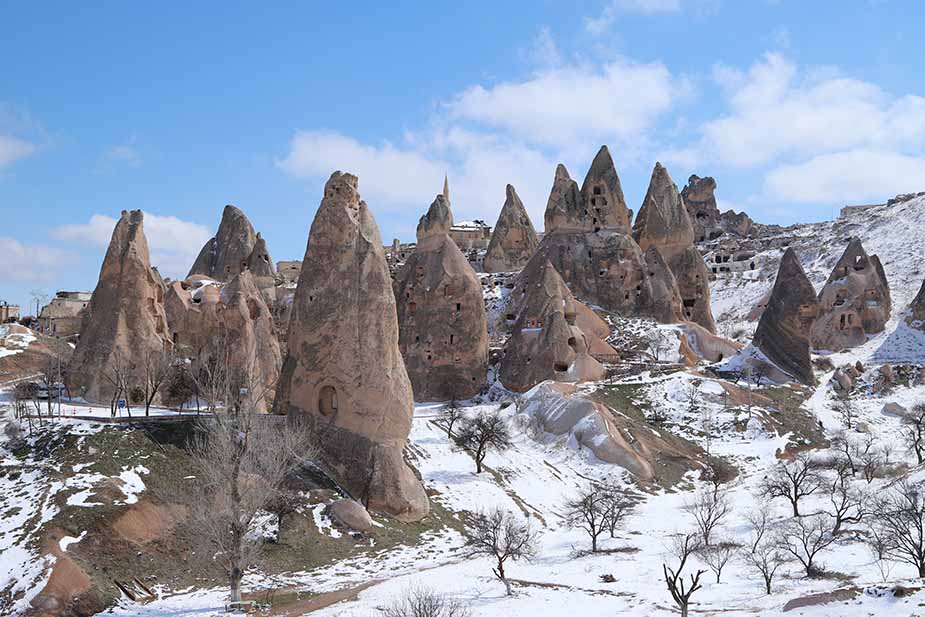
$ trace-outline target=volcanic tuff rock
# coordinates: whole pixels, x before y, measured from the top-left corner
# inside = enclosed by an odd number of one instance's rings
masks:
[[[859,239],[852,238],[819,295],[820,311],[812,327],[811,338],[814,348],[838,351],[865,343],[868,334],[882,332],[891,314],[891,300],[889,286],[879,258],[875,255],[868,256]]]
[[[337,171],[326,182],[324,196],[313,220],[290,320],[288,351],[282,370],[274,408],[277,413],[300,415],[316,428],[322,463],[339,483],[372,509],[383,511],[403,520],[417,520],[428,513],[428,502],[422,486],[402,457],[414,414],[412,390],[398,345],[398,325],[394,295],[379,231],[366,203],[359,198],[357,176]]]
[[[529,260],[539,243],[538,237],[527,212],[523,204],[512,185],[508,184],[506,188],[506,199],[500,213],[483,261],[484,272],[508,272],[521,270]]]
[[[753,225],[752,221],[745,212],[739,213],[729,210],[721,214],[718,208],[714,192],[717,185],[715,180],[711,177],[701,178],[693,174],[680,194],[692,221],[696,241],[701,242],[714,239],[728,232],[738,236],[747,236]]]
[[[466,258],[447,232],[454,222],[449,204],[443,195],[437,195],[427,213],[419,220],[416,249],[395,277],[394,287],[399,325],[399,343],[416,401],[436,401],[471,398],[485,386],[488,366],[488,338],[483,295],[480,281]]]
[[[694,245],[694,231],[686,208],[676,186],[665,168],[660,163],[656,163],[645,198],[634,225],[633,236],[643,251],[654,245],[659,249],[674,274],[682,298],[684,318],[699,324],[711,332],[715,332],[715,324],[710,307],[709,274],[702,257]]]
[[[560,163],[556,168],[554,180],[544,215],[544,223],[546,236],[555,231],[588,231],[593,230],[591,224],[593,219],[589,219],[583,205],[581,193],[577,183],[570,176],[565,166]]]
[[[143,228],[143,213],[139,210],[123,211],[116,225],[100,271],[99,280],[91,299],[85,310],[78,340],[67,373],[68,386],[72,394],[96,402],[110,402],[115,389],[107,379],[115,366],[121,365],[128,374],[129,387],[143,384],[143,360],[148,353],[161,353],[168,345],[163,290],[151,268],[148,247]]]
[[[264,242],[254,230],[250,222],[242,211],[233,205],[225,205],[222,217],[216,236],[210,239],[202,248],[187,277],[199,274],[221,281],[227,281],[236,274],[246,269],[255,270],[254,274],[258,277],[272,277],[275,272],[274,265]]]
[[[582,200],[587,213],[591,215],[593,228],[614,229],[623,233],[630,233],[633,212],[627,208],[619,177],[608,149],[606,145],[602,145],[595,157],[581,187]],[[594,223],[594,219],[598,219],[601,223]]]
[[[810,355],[810,331],[819,309],[819,305],[814,289],[793,249],[788,247],[781,261],[771,296],[758,324],[752,343],[779,368],[803,383],[811,384],[815,382]]]
[[[919,328],[925,329],[925,281],[923,281],[922,285],[910,305],[910,311],[909,320],[914,326],[917,322]]]
[[[603,379],[605,372],[603,366],[589,354],[592,347],[596,347],[598,352],[615,357],[616,352],[592,333],[583,331],[577,322],[578,304],[553,266],[547,260],[539,270],[533,270],[531,280],[522,284],[526,290],[512,333],[505,345],[499,376],[502,383],[509,389],[522,392],[547,379],[571,382],[593,381]]]
[[[271,404],[282,361],[280,347],[275,334],[273,318],[249,271],[243,271],[232,278],[224,287],[208,282],[194,290],[188,282],[174,282],[168,289],[165,304],[169,328],[176,352],[181,357],[190,359],[194,364],[218,360],[230,370],[232,379],[246,387],[252,403],[258,411],[268,411]]]

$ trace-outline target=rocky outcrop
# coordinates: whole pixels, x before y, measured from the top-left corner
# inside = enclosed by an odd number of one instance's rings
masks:
[[[819,306],[815,291],[793,249],[789,247],[781,260],[777,276],[770,298],[757,327],[752,343],[765,357],[790,376],[805,384],[815,383],[810,354],[810,331],[819,310]]]
[[[692,221],[695,241],[702,242],[715,239],[727,233],[740,237],[746,237],[752,229],[753,223],[746,213],[736,213],[732,209],[720,214],[714,192],[717,185],[715,180],[711,177],[702,178],[693,174],[680,194]]]
[[[357,176],[336,171],[326,183],[324,196],[313,220],[290,320],[287,357],[283,365],[274,411],[304,418],[316,429],[322,464],[338,482],[371,509],[385,512],[403,520],[418,520],[428,512],[428,502],[422,486],[403,457],[413,413],[413,394],[398,344],[398,324],[394,295],[378,227],[366,203],[359,198]]]
[[[449,203],[443,195],[437,195],[428,212],[419,220],[416,249],[395,277],[394,287],[399,325],[399,343],[416,401],[440,401],[471,398],[486,385],[488,365],[488,339],[486,317],[481,284],[470,263],[447,233],[454,222]]]
[[[811,338],[814,348],[835,351],[839,351],[865,343],[869,334],[882,332],[891,314],[891,298],[888,283],[880,261],[876,255],[868,256],[860,240],[852,238],[819,295],[820,311],[813,325]]]
[[[244,270],[254,270],[255,277],[274,277],[275,267],[267,249],[266,244],[254,230],[250,222],[242,211],[233,205],[225,205],[222,217],[216,236],[210,239],[203,247],[189,272],[188,277],[195,275],[203,275],[219,281],[226,281]]]
[[[593,231],[594,218],[588,218],[585,211],[580,190],[577,183],[570,176],[565,166],[561,163],[557,165],[553,184],[544,215],[544,227],[546,235],[558,231],[568,231],[577,232]]]
[[[512,185],[508,184],[506,188],[506,198],[495,226],[483,262],[484,272],[508,272],[521,270],[529,260],[539,243],[535,229],[523,204]]]
[[[108,403],[117,392],[109,379],[116,371],[125,375],[129,388],[144,385],[143,360],[147,354],[161,352],[170,345],[167,335],[163,288],[151,268],[148,247],[143,228],[143,213],[139,210],[123,211],[114,231],[101,268],[98,283],[85,310],[79,337],[67,371],[68,387],[73,396],[84,397],[87,401]]]
[[[508,389],[522,392],[545,380],[572,382],[594,381],[603,379],[606,370],[591,354],[593,348],[597,354],[617,358],[617,352],[599,338],[592,324],[584,331],[578,324],[579,307],[555,268],[548,261],[527,271],[528,278],[519,285],[523,297],[508,339],[505,345],[499,375],[501,381]]]
[[[618,174],[607,146],[602,145],[592,162],[581,188],[582,201],[587,214],[592,220],[592,231],[596,231],[598,227],[602,229],[611,229],[624,233],[630,233],[633,212],[627,207]]]
[[[909,307],[909,314],[907,320],[910,324],[919,328],[925,330],[925,281],[923,281],[922,285]]]
[[[643,251],[651,247],[657,247],[667,262],[676,280],[682,301],[684,319],[697,323],[711,332],[716,332],[710,305],[709,273],[701,255],[694,245],[694,231],[687,210],[679,193],[666,168],[656,162],[644,201],[633,227],[633,237]]]
[[[190,360],[194,366],[217,361],[227,368],[232,381],[247,389],[250,403],[257,411],[267,411],[271,408],[282,360],[272,315],[249,270],[235,275],[225,286],[211,281],[175,282],[168,288],[165,305],[170,334],[178,356]]]

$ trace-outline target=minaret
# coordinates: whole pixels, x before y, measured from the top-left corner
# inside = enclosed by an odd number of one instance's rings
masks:
[[[445,200],[449,203],[450,199],[449,197],[448,176],[446,173],[444,183],[443,190],[442,194]]]

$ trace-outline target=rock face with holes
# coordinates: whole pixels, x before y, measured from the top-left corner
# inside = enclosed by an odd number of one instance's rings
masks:
[[[606,372],[601,364],[592,354],[616,359],[617,353],[599,337],[602,328],[594,322],[599,319],[575,301],[562,278],[548,261],[538,267],[533,267],[528,272],[529,279],[521,283],[523,291],[518,314],[509,316],[514,318],[510,336],[505,345],[499,376],[504,386],[511,390],[523,392],[546,380],[573,382],[593,381],[603,379]],[[579,313],[583,323],[579,324]]]
[[[644,201],[634,224],[633,235],[642,250],[657,247],[668,264],[676,280],[682,301],[684,319],[695,322],[711,332],[716,332],[710,304],[709,273],[702,257],[694,245],[694,230],[687,210],[677,188],[665,167],[656,162]]]
[[[392,284],[379,230],[366,203],[360,199],[357,176],[336,171],[326,183],[324,196],[313,221],[291,314],[287,351],[280,378],[274,410],[282,414],[298,414],[315,427],[323,466],[358,501],[405,521],[418,520],[427,514],[429,507],[423,488],[403,456],[413,413],[413,392],[398,345],[398,323]]]
[[[814,348],[835,351],[839,351],[865,343],[869,334],[882,332],[891,314],[891,298],[888,283],[879,258],[875,255],[868,256],[859,238],[852,238],[819,295],[820,312],[812,328],[811,338]]]
[[[257,282],[262,283],[264,279],[269,278],[271,287],[275,271],[275,267],[264,240],[254,229],[247,217],[241,210],[232,205],[225,205],[222,217],[216,236],[212,238],[203,246],[188,275],[203,275],[218,281],[226,281],[244,270],[250,270]]]
[[[685,207],[691,218],[696,242],[703,242],[715,239],[726,234],[742,237],[747,236],[752,229],[753,223],[746,213],[737,213],[731,210],[720,213],[714,193],[717,186],[716,181],[711,177],[702,178],[696,175],[691,175],[681,194]]]
[[[100,271],[99,279],[90,301],[85,309],[78,340],[67,371],[68,387],[73,395],[83,397],[88,401],[109,403],[114,394],[114,388],[108,379],[121,366],[130,385],[144,384],[142,358],[151,353],[159,353],[170,346],[167,333],[163,288],[151,268],[148,247],[143,228],[143,214],[140,210],[124,211],[116,225]]]
[[[280,346],[275,334],[274,322],[270,311],[250,272],[246,270],[234,276],[225,286],[210,281],[174,282],[168,287],[165,302],[169,331],[176,353],[194,363],[219,361],[229,370],[232,380],[248,390],[248,403],[261,412],[270,410],[282,362]]]
[[[581,188],[571,178],[565,166],[560,163],[557,167],[555,177],[544,218],[546,234],[556,231],[583,232],[591,232],[603,230],[614,230],[625,234],[630,232],[630,222],[632,218],[632,211],[627,208],[620,181],[608,149],[603,145],[594,159]]]
[[[793,249],[789,247],[781,260],[776,280],[768,302],[757,327],[752,344],[780,369],[792,377],[805,384],[815,383],[810,354],[810,332],[819,310],[819,305],[815,291]]]
[[[519,271],[524,267],[538,246],[539,242],[535,229],[523,204],[512,185],[508,184],[506,188],[506,198],[493,232],[483,262],[483,270],[490,273]]]
[[[483,295],[480,281],[466,258],[447,233],[454,222],[449,202],[443,195],[437,195],[429,210],[420,220],[417,230],[417,244],[414,252],[396,275],[394,285],[399,325],[399,343],[416,401],[440,401],[471,398],[485,387],[488,367],[488,337]]]

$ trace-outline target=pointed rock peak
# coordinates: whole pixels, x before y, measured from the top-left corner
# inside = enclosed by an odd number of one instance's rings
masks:
[[[483,260],[483,268],[485,272],[510,272],[522,269],[527,263],[539,244],[538,237],[528,214],[514,187],[509,183],[506,187],[506,198],[498,218]]]
[[[448,174],[445,174],[445,176],[443,188],[442,195],[447,202],[449,202],[450,198],[448,182]]]
[[[592,162],[581,188],[581,195],[586,216],[591,219],[590,224],[592,231],[600,229],[613,229],[623,233],[630,233],[632,213],[627,207],[618,174],[610,154],[606,146],[602,146]]]
[[[656,162],[652,173],[647,193],[633,227],[633,235],[643,251],[653,245],[661,247],[669,263],[682,250],[693,245],[694,239],[693,226],[677,187],[665,167]]]
[[[788,247],[781,259],[779,267],[777,279],[790,280],[794,277],[808,280],[803,267],[793,247]]]
[[[555,180],[571,180],[570,175],[565,165],[560,162],[557,166],[555,173]]]
[[[558,230],[569,231],[592,231],[591,221],[582,204],[582,196],[577,183],[571,179],[565,166],[560,163],[556,169],[555,177],[544,216],[545,232],[550,233]]]
[[[438,194],[435,198],[425,215],[420,218],[417,228],[417,241],[420,243],[428,238],[447,234],[453,225],[453,217],[448,200],[442,194]]]

